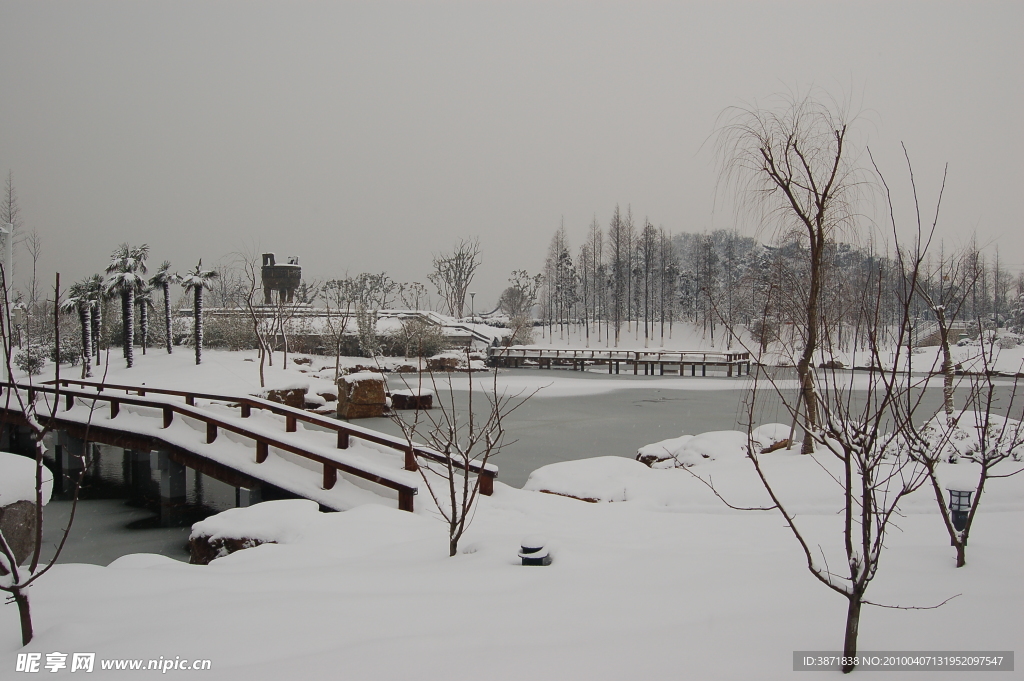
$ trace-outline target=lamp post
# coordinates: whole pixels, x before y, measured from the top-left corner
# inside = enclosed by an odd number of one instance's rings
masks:
[[[471,298],[471,322],[475,322],[475,292],[470,292],[469,294]]]
[[[951,518],[954,528],[958,531],[963,531],[966,525],[971,506],[971,496],[975,490],[962,487],[947,486],[950,496],[950,501],[949,505]]]

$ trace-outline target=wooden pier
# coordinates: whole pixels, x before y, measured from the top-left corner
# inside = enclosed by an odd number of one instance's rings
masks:
[[[619,374],[622,366],[631,367],[633,375],[639,375],[642,366],[644,375],[666,375],[666,370],[671,374],[682,376],[707,376],[708,367],[725,369],[726,377],[749,375],[751,362],[749,352],[730,352],[722,353],[695,351],[594,349],[558,349],[539,346],[513,346],[509,347],[493,347],[489,349],[489,360],[492,366],[509,367],[537,366],[542,369],[551,369],[556,366],[570,367],[574,370],[585,371],[589,365],[607,365],[609,374]]]

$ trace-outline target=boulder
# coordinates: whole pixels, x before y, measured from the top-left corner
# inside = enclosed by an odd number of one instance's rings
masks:
[[[207,565],[213,560],[230,554],[236,551],[257,546],[264,543],[277,543],[272,541],[266,542],[262,540],[244,537],[240,538],[224,537],[213,538],[203,535],[194,535],[189,539],[190,559],[189,564],[202,565]]]
[[[279,403],[299,409],[305,408],[306,396],[308,387],[299,387],[268,390],[258,396],[273,402]]]
[[[32,553],[34,546],[36,519],[36,505],[29,501],[21,500],[0,508],[0,529],[14,553],[19,565],[25,561]],[[0,565],[0,575],[8,574]]]
[[[337,410],[338,417],[347,420],[362,418],[376,418],[381,417],[385,414],[386,405],[382,404],[377,405],[375,404],[368,405],[339,402]]]
[[[426,390],[407,389],[409,390],[398,390],[392,392],[392,408],[397,410],[402,409],[432,409],[433,392]]]
[[[378,374],[366,372],[341,377],[338,382],[338,400],[354,404],[386,404],[385,380]]]
[[[339,417],[345,419],[379,417],[383,415],[387,406],[387,399],[384,379],[379,373],[362,372],[341,377],[338,381],[338,393],[337,412]]]

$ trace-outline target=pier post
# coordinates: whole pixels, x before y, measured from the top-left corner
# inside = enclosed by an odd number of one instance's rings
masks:
[[[186,503],[186,466],[171,459],[166,451],[157,450],[150,453],[150,467],[160,470],[160,520],[161,526],[172,526],[176,524],[179,516],[178,510]]]
[[[129,500],[138,504],[145,500],[151,481],[152,470],[150,452],[125,449],[124,454],[127,464],[129,475],[125,482],[128,487]]]
[[[84,467],[85,449],[85,444],[84,440],[70,435],[64,430],[58,432],[55,447],[54,457],[57,469],[54,482],[55,492],[62,494],[68,494],[73,488],[76,480]]]

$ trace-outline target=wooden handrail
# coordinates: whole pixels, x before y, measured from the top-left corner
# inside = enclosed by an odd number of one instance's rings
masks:
[[[399,492],[400,509],[412,511],[412,497],[418,493],[418,488],[403,481],[357,467],[313,452],[289,442],[226,421],[190,405],[163,401],[145,396],[132,397],[80,391],[69,392],[48,384],[31,386],[33,392],[77,397],[89,400],[107,401],[111,408],[111,420],[118,416],[120,404],[162,409],[164,428],[170,427],[175,413],[203,422],[206,426],[206,444],[212,443],[221,429],[238,434],[253,440],[256,446],[256,463],[262,463],[267,457],[270,446],[319,463],[325,467],[324,481],[336,477],[329,474],[328,469],[336,469],[381,485]],[[0,388],[29,390],[30,386],[0,382]],[[95,387],[87,382],[61,379],[60,383],[67,389],[67,383],[77,383]],[[158,393],[162,391],[146,387],[145,392]],[[39,417],[47,421],[51,417],[48,413]],[[167,391],[174,395],[182,391]]]
[[[709,358],[725,362],[740,362],[749,360],[749,352],[720,352],[647,350],[589,349],[549,349],[533,347],[493,347],[488,349],[489,356],[496,357],[571,359],[600,359],[633,362],[658,361],[668,363],[684,362],[699,359],[699,361],[708,362]]]
[[[338,449],[346,449],[349,438],[354,437],[406,453],[410,444],[403,439],[365,428],[344,423],[299,409],[264,399],[250,396],[234,396],[119,384],[103,384],[77,379],[60,378],[60,384],[65,387],[73,385],[96,388],[99,393],[106,389],[118,391],[170,395],[184,397],[188,405],[193,406],[196,398],[239,405],[243,419],[249,416],[252,408],[264,410],[286,417],[286,430],[293,431],[295,421],[310,423],[338,433]],[[498,473],[498,467],[490,463],[484,465],[470,461],[468,471],[481,476],[480,493],[488,496],[493,493],[493,482]],[[448,463],[449,457],[426,446],[413,444],[414,455],[440,463]],[[468,467],[463,462],[453,461],[454,468],[464,470]],[[417,470],[413,467],[407,470]]]

